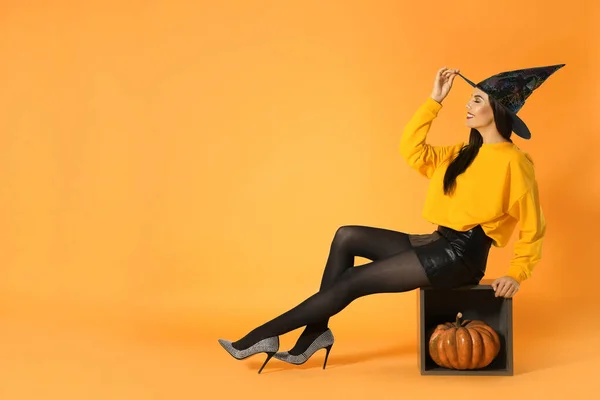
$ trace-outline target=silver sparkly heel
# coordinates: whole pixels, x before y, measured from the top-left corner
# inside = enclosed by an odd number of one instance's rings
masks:
[[[316,338],[304,352],[298,355],[292,355],[287,352],[277,352],[274,356],[276,359],[293,364],[298,365],[305,363],[310,357],[320,349],[325,348],[326,352],[323,369],[325,369],[329,354],[334,342],[334,337],[331,330],[328,329]]]
[[[261,367],[258,372],[260,374],[262,370],[270,359],[272,358],[279,348],[279,336],[274,336],[262,340],[244,350],[237,350],[232,345],[232,341],[222,339],[218,339],[218,341],[225,350],[236,359],[241,360],[256,354],[263,352],[267,354],[267,358]]]

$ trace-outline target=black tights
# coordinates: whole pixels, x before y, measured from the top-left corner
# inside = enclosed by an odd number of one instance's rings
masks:
[[[305,329],[290,353],[296,355],[304,351],[314,339],[328,328],[329,318],[342,310],[355,299],[364,296],[379,293],[403,292],[431,285],[411,245],[408,234],[384,229],[362,226],[343,226],[337,230],[331,245],[330,250],[319,291],[292,309],[256,328],[239,340],[233,343],[234,348],[244,349],[265,338],[283,334],[305,325]],[[358,267],[354,267],[355,256],[367,258],[373,262]]]

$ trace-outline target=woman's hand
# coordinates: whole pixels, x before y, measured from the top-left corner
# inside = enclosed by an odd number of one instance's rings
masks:
[[[431,95],[432,98],[440,104],[448,94],[452,86],[453,81],[459,72],[459,69],[449,69],[446,67],[442,67],[437,73],[435,78],[434,85]]]
[[[495,292],[495,297],[503,297],[510,298],[514,296],[519,289],[521,285],[513,278],[508,276],[504,276],[496,279],[491,285]]]

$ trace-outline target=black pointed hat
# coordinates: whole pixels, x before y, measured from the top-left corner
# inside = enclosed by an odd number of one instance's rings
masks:
[[[552,74],[566,64],[555,65],[523,69],[504,72],[494,75],[476,84],[472,82],[459,73],[462,78],[472,86],[478,88],[492,97],[506,108],[513,121],[512,131],[516,134],[525,139],[529,139],[531,134],[527,126],[516,114],[523,106],[526,100],[532,93],[536,89]]]

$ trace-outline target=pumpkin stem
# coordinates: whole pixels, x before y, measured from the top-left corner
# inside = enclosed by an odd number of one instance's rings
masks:
[[[456,320],[456,326],[458,329],[461,325],[460,318],[462,318],[462,314],[460,311],[457,315]]]

